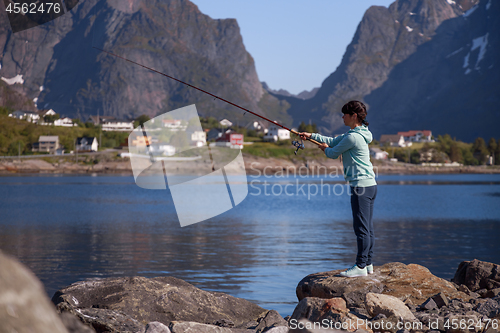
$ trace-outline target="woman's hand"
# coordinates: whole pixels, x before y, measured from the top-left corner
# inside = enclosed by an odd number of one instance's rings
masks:
[[[325,143],[321,143],[318,147],[324,152],[326,148],[329,148],[328,144]]]
[[[302,140],[306,140],[310,138],[312,134],[307,132],[303,132],[299,133],[299,135]]]

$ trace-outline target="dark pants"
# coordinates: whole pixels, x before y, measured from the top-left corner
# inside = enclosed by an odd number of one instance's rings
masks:
[[[351,203],[353,218],[353,226],[355,234],[357,238],[357,252],[356,263],[359,268],[363,268],[372,263],[372,259],[374,242],[374,229],[372,220],[374,203],[377,193],[377,186],[363,187],[351,187]]]

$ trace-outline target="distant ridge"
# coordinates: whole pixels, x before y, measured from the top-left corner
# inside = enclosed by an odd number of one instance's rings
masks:
[[[319,87],[313,88],[313,89],[309,91],[305,90],[300,93],[296,95],[292,94],[286,90],[284,89],[274,90],[270,88],[269,87],[266,82],[261,82],[263,88],[270,93],[274,95],[277,95],[287,97],[292,97],[304,100],[308,99],[313,98],[319,89]]]

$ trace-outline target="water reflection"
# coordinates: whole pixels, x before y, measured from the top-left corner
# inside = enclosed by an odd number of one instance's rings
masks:
[[[79,280],[96,277],[140,275],[148,277],[171,275],[188,281],[204,289],[224,292],[256,302],[266,308],[276,309],[283,315],[291,314],[296,303],[295,286],[305,276],[311,273],[348,267],[355,261],[355,247],[348,196],[317,196],[308,201],[305,195],[284,196],[249,196],[242,204],[220,216],[192,226],[180,228],[168,191],[158,192],[139,189],[128,177],[37,177],[0,178],[0,248],[28,265],[43,282],[50,297],[58,289]],[[410,185],[380,185],[375,212],[376,234],[376,265],[394,261],[426,265],[435,275],[450,279],[461,261],[476,259],[500,263],[500,251],[497,243],[500,238],[500,217],[498,201],[499,185]],[[467,181],[486,182],[482,177]]]

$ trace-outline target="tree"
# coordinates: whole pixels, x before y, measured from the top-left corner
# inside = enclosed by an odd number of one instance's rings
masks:
[[[12,111],[8,108],[3,106],[0,106],[0,115],[7,115]]]
[[[480,137],[478,137],[474,142],[472,148],[472,152],[475,158],[478,160],[479,164],[485,164],[488,154],[489,153],[485,143],[484,139]]]
[[[419,164],[420,162],[420,154],[417,149],[413,149],[411,152],[410,159],[410,163],[415,164]]]
[[[73,123],[77,125],[79,127],[84,127],[84,125],[80,119],[78,118],[74,118],[76,119],[72,119]]]
[[[137,117],[134,122],[134,127],[138,127],[143,125],[145,123],[151,119],[149,116],[145,115],[140,115],[142,116]]]
[[[500,165],[500,139],[498,139],[497,144],[497,146],[495,152],[495,162],[494,160],[495,165]]]
[[[462,163],[464,162],[463,159],[462,150],[461,150],[456,142],[453,142],[450,147],[450,152],[449,156],[451,161],[454,162]]]
[[[493,137],[491,138],[490,139],[488,145],[488,149],[490,153],[491,154],[492,154],[496,151],[497,147],[497,143],[495,139]]]
[[[406,150],[400,149],[395,149],[394,152],[394,158],[395,158],[399,161],[407,163],[409,162],[408,156],[408,152]]]
[[[48,115],[44,116],[44,121],[47,123],[52,123],[56,120],[60,118],[60,115],[56,113],[55,115]]]
[[[445,134],[444,136],[439,135],[438,138],[438,149],[443,152],[444,152],[449,155],[450,155],[451,151],[451,145],[452,145],[454,141],[453,140],[449,134]]]
[[[488,150],[490,154],[490,156],[493,156],[493,160],[496,160],[497,158],[496,151],[498,146],[496,141],[493,137],[491,138],[490,139],[488,145]],[[497,162],[493,161],[493,165],[494,164]]]
[[[474,157],[472,152],[471,149],[464,147],[461,150],[463,158],[463,163],[466,165],[477,165],[479,164],[478,160]]]
[[[298,128],[298,132],[303,132],[316,133],[318,132],[317,127],[317,125],[313,123],[311,124],[307,124],[307,125],[302,121],[299,126]]]
[[[19,153],[22,154],[25,150],[25,143],[21,140],[17,140],[13,142],[12,142],[9,147],[7,153],[7,155],[12,156],[18,155]]]
[[[306,124],[302,121],[299,126],[298,128],[298,132],[305,132],[306,130]]]

